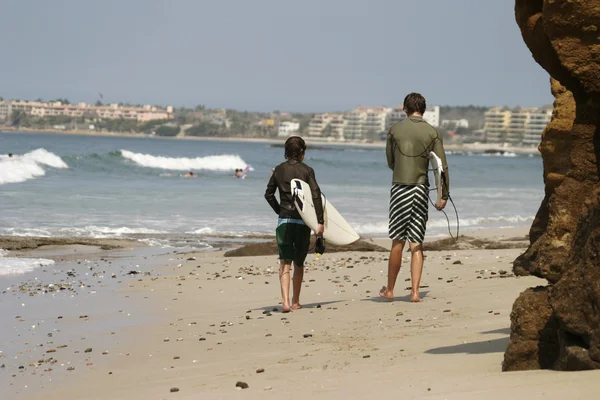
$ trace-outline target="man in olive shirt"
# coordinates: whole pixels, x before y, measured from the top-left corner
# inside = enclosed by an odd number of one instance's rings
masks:
[[[449,182],[448,167],[441,137],[434,127],[422,119],[426,108],[425,97],[417,93],[411,93],[404,99],[404,108],[407,118],[392,126],[388,134],[386,149],[388,167],[393,170],[393,177],[390,202],[389,237],[393,240],[388,265],[388,284],[381,289],[380,296],[390,300],[394,300],[394,287],[400,270],[404,245],[408,240],[411,252],[411,302],[420,302],[419,289],[423,266],[423,244],[428,216],[428,207],[429,185],[428,178],[429,154],[433,151],[442,161],[443,170],[442,181],[442,201],[434,206],[440,211],[445,207],[449,194]]]

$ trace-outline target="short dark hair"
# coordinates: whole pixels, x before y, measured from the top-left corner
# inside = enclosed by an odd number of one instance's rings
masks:
[[[426,100],[421,94],[413,92],[407,95],[404,100],[404,107],[405,111],[409,116],[414,113],[417,112],[423,115],[426,109]]]
[[[304,154],[306,150],[306,146],[305,142],[301,137],[297,136],[291,136],[286,140],[285,145],[285,152],[284,154],[286,159],[290,159],[297,160]]]

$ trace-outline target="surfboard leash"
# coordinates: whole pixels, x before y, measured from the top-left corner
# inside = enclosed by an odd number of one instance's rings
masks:
[[[460,223],[459,222],[459,215],[456,207],[450,195],[451,194],[448,194],[448,198],[450,201],[455,211],[456,218],[457,224],[457,230],[456,237],[452,236],[451,228],[448,215],[447,214],[444,210],[440,210],[444,215],[447,221],[448,227],[449,236],[455,240],[455,242],[458,242],[459,236]],[[438,189],[434,188],[429,190],[428,194],[428,198],[433,207],[437,206],[433,203],[429,193],[430,192]],[[442,182],[442,184],[445,184],[445,180],[443,177]]]

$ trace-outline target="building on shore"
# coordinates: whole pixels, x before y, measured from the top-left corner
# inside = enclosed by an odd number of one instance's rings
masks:
[[[308,132],[309,136],[314,137],[325,137],[327,133],[327,128],[332,120],[336,118],[337,114],[324,113],[326,114],[317,114],[312,117],[309,123]]]
[[[547,106],[539,109],[531,113],[528,123],[525,128],[523,140],[523,145],[530,146],[538,146],[541,141],[541,135],[544,130],[552,118],[552,114],[553,110],[552,106]]]
[[[511,112],[507,107],[494,107],[485,112],[484,116],[485,122],[484,127],[486,142],[497,143],[504,142],[506,137],[508,126],[510,124]]]
[[[318,137],[331,137],[340,140],[373,140],[378,138],[381,133],[385,132],[389,114],[392,109],[384,107],[370,107],[360,106],[355,109],[342,114],[318,114],[313,117],[309,124],[309,136]]]
[[[362,126],[362,134],[360,139],[368,139],[373,140],[378,139],[381,134],[385,133],[387,128],[389,115],[393,109],[385,107],[365,107],[361,108],[365,115],[364,122]]]
[[[431,125],[437,129],[440,125],[440,106],[429,106],[423,115],[423,119]],[[388,129],[395,124],[405,119],[406,118],[406,114],[403,109],[403,105],[395,107],[389,114],[388,119]]]
[[[298,132],[300,128],[300,124],[299,122],[289,121],[281,121],[279,124],[278,132],[278,136],[281,137],[288,137],[292,135],[293,134]]]
[[[11,100],[0,103],[0,119],[8,120],[15,111],[23,112],[24,114],[40,118],[61,116],[75,118],[98,119],[119,119],[134,120],[140,122],[144,122],[156,120],[169,120],[174,118],[173,107],[169,106],[164,109],[158,107],[147,105],[141,107],[125,106],[117,104],[105,105],[89,105],[85,103],[71,104],[66,104],[59,101],[51,102]]]
[[[9,119],[9,118],[12,114],[12,105],[10,101],[0,101],[0,121],[5,121]]]
[[[342,114],[337,114],[330,122],[328,128],[329,132],[329,136],[341,141],[345,141],[345,131],[347,124],[346,120]]]
[[[520,108],[510,109],[506,107],[495,107],[488,110],[485,114],[485,124],[484,128],[486,141],[492,143],[506,143],[515,146],[537,146],[541,140],[541,135],[546,126],[550,122],[552,115],[552,107],[532,108]]]
[[[467,119],[447,120],[445,119],[441,121],[441,127],[443,128],[456,130],[460,128],[464,129],[468,129],[469,127],[469,122]]]

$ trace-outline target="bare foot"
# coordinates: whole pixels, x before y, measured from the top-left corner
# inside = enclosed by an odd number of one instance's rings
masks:
[[[383,286],[379,293],[380,297],[384,298],[385,299],[393,301],[394,299],[394,295],[384,286]]]
[[[419,295],[420,294],[411,294],[411,299],[409,300],[413,303],[417,303],[422,301]]]
[[[298,310],[302,308],[302,307],[303,306],[298,303],[294,303],[291,308],[293,310]]]
[[[283,304],[282,307],[282,313],[288,313],[292,311],[292,308],[287,304]]]

